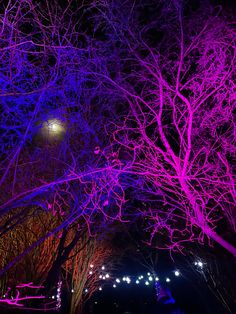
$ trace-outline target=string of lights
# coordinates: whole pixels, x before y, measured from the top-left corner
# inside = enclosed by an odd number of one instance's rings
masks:
[[[58,283],[57,288],[57,296],[56,294],[57,301],[56,308],[59,309],[61,308],[61,292],[62,282],[61,279]]]
[[[99,281],[98,291],[102,291],[105,286],[112,286],[114,289],[120,286],[124,287],[126,285],[131,285],[133,284],[137,286],[140,285],[154,287],[157,289],[157,285],[159,287],[161,282],[169,283],[175,278],[181,276],[181,272],[177,269],[173,270],[169,276],[158,276],[154,271],[153,273],[149,272],[145,274],[135,275],[122,275],[118,277],[114,277],[112,273],[106,272],[106,267],[103,265],[98,275]],[[196,265],[198,270],[203,270],[205,263],[200,260],[194,262],[195,267]],[[84,293],[88,293],[89,292],[88,288],[85,288]],[[95,267],[92,263],[89,267],[92,269]],[[93,274],[93,270],[90,270],[89,275]],[[74,289],[72,289],[71,292],[74,293]]]
[[[173,270],[168,276],[157,276],[156,272],[148,272],[144,274],[134,275],[123,275],[116,277],[110,272],[108,272],[106,267],[104,264],[99,271],[94,272],[95,266],[92,264],[90,264],[88,274],[90,277],[91,275],[98,276],[98,286],[97,291],[99,292],[103,291],[104,287],[111,287],[115,288],[129,286],[131,285],[140,286],[154,287],[157,292],[157,296],[159,294],[159,290],[163,282],[168,284],[175,278],[181,277],[181,272],[177,269]],[[18,300],[22,300],[34,298],[47,298],[44,296],[28,296],[24,298],[19,298],[19,294],[15,299],[12,295],[9,299],[9,288],[8,291],[0,298],[0,302],[8,303],[9,304],[16,303],[19,307],[23,305],[18,304]],[[61,307],[61,303],[62,281],[60,280],[57,285],[56,294],[48,297],[56,301],[56,308],[58,311]],[[194,262],[195,269],[202,272],[206,264],[206,263],[199,259]],[[17,288],[27,287],[30,288],[38,288],[38,286],[34,286],[32,282],[31,283],[18,285]],[[89,289],[85,287],[84,294],[89,293]],[[76,293],[76,289],[72,288],[70,293]]]

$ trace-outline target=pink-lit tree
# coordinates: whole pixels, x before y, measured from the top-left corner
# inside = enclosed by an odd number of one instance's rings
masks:
[[[114,123],[113,130],[113,139],[122,149],[119,158],[124,160],[124,156],[129,156],[129,167],[122,170],[130,175],[129,183],[133,186],[134,192],[132,196],[142,202],[137,210],[145,219],[144,225],[151,236],[148,242],[158,248],[164,248],[176,251],[182,251],[185,245],[196,241],[210,244],[217,243],[236,257],[236,250],[232,243],[232,236],[235,232],[235,178],[233,172],[233,160],[235,156],[235,122],[234,118],[236,97],[235,88],[235,61],[236,53],[235,30],[229,18],[223,15],[221,7],[214,9],[205,2],[195,10],[178,0],[167,3],[151,1],[142,7],[132,6],[128,3],[101,3],[100,25],[109,40],[109,49],[113,46],[113,61],[120,69],[115,73],[111,67],[112,57],[108,58],[107,65],[101,64],[101,71],[93,74],[105,84],[112,94],[115,89],[123,96],[123,107],[126,103],[126,112],[122,122]],[[105,55],[105,47],[101,43],[101,49]]]

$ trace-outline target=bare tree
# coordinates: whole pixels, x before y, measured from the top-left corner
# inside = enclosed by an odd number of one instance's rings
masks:
[[[1,110],[0,122],[2,133],[0,141],[0,184],[3,191],[0,197],[1,235],[6,234],[27,219],[33,205],[35,209],[34,216],[41,210],[61,216],[61,223],[26,248],[0,271],[1,276],[31,251],[53,235],[63,231],[70,225],[81,227],[87,226],[91,235],[96,233],[99,220],[102,226],[117,219],[122,219],[122,205],[125,201],[118,170],[119,166],[115,157],[115,149],[111,144],[105,128],[115,116],[115,105],[108,105],[106,96],[97,98],[97,90],[101,89],[100,82],[86,72],[89,67],[95,68],[90,56],[93,43],[93,29],[88,28],[86,23],[95,9],[92,1],[89,3],[70,1],[60,4],[56,1],[8,1],[3,3],[0,19],[0,29],[1,35],[0,50],[1,88],[0,92]]]
[[[114,141],[122,147],[123,151],[118,157],[124,162],[124,155],[129,156],[129,161],[123,169],[130,176],[129,182],[135,191],[132,196],[142,201],[139,212],[146,220],[146,227],[151,236],[149,243],[158,247],[181,252],[185,244],[196,241],[210,244],[215,242],[236,256],[235,247],[230,242],[235,231],[235,178],[233,172],[233,162],[235,155],[235,123],[233,115],[235,108],[235,30],[230,20],[225,16],[220,8],[214,9],[204,1],[195,12],[180,1],[154,2],[133,6],[128,2],[115,3],[101,2],[100,25],[109,40],[108,47],[120,47],[117,57],[115,48],[109,60],[96,75],[112,93],[114,89],[120,92],[127,107],[122,122],[115,123],[112,132]],[[120,64],[118,73],[114,76],[110,66],[112,55]],[[107,48],[101,44],[102,52]]]
[[[70,313],[82,313],[85,304],[99,288],[99,286],[104,284],[105,275],[109,274],[109,280],[112,280],[112,271],[117,263],[119,259],[116,253],[107,239],[102,239],[90,238],[88,234],[84,234],[65,264],[64,268],[65,268],[69,291],[71,298]]]

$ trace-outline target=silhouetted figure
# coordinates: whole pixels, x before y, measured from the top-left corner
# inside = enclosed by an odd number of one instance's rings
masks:
[[[155,304],[151,310],[150,314],[184,314],[184,312],[176,305],[176,301],[175,300],[171,294],[170,290],[166,288],[161,287],[159,292],[158,299],[157,303]]]

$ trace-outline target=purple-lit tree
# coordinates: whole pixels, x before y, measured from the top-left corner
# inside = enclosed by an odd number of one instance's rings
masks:
[[[233,170],[233,159],[235,155],[235,126],[234,115],[236,98],[235,87],[235,30],[231,22],[222,12],[221,8],[214,9],[205,2],[194,9],[178,0],[166,3],[153,1],[134,6],[127,2],[101,3],[98,19],[100,27],[106,36],[109,48],[113,53],[100,63],[100,71],[94,74],[109,89],[115,100],[114,89],[123,95],[123,106],[126,105],[122,122],[113,123],[113,141],[121,146],[119,159],[124,161],[124,156],[129,156],[129,169],[123,169],[129,176],[129,183],[134,189],[132,197],[142,202],[136,213],[146,218],[144,225],[151,236],[148,243],[160,248],[165,248],[175,251],[181,251],[185,245],[196,241],[211,244],[215,242],[236,256],[236,249],[231,243],[235,228],[235,190]],[[100,55],[109,55],[102,42]],[[98,52],[94,58],[98,61]]]
[[[62,222],[33,243],[1,270],[2,275],[38,245],[70,225],[77,225],[79,230],[86,225],[91,235],[115,220],[125,220],[123,210],[126,203],[130,217],[142,217],[143,225],[150,237],[149,243],[159,248],[182,251],[184,245],[196,241],[203,243],[213,240],[236,256],[235,247],[230,243],[232,234],[235,230],[235,193],[232,163],[235,152],[233,110],[235,102],[235,31],[219,9],[214,11],[206,4],[194,12],[188,7],[188,16],[181,1],[156,1],[133,5],[128,1],[99,1],[78,5],[78,1],[72,0],[67,2],[47,1],[35,3],[31,0],[15,1],[8,0],[3,3],[4,9],[0,17],[0,71],[1,130],[0,149],[1,195],[0,214],[2,218],[0,227],[1,235],[8,233],[27,218],[33,207],[35,216],[42,210],[59,216]]]
[[[100,82],[86,72],[89,68],[98,70],[90,56],[96,42],[93,38],[94,26],[87,27],[87,22],[94,10],[92,3],[78,5],[77,1],[64,2],[59,5],[57,1],[46,1],[35,3],[31,1],[10,1],[4,1],[0,19],[0,67],[1,71],[0,80],[1,89],[0,93],[1,109],[0,169],[1,175],[0,183],[2,192],[0,197],[1,235],[3,236],[27,220],[29,215],[37,215],[42,211],[49,211],[55,216],[60,217],[61,223],[32,243],[0,271],[2,275],[38,245],[60,231],[66,236],[66,228],[70,225],[77,226],[80,231],[86,226],[92,235],[116,219],[122,219],[122,205],[125,201],[118,170],[121,166],[116,158],[117,148],[112,146],[106,129],[110,122],[116,120],[116,104],[107,104],[106,92],[103,97],[96,91],[101,89]]]

